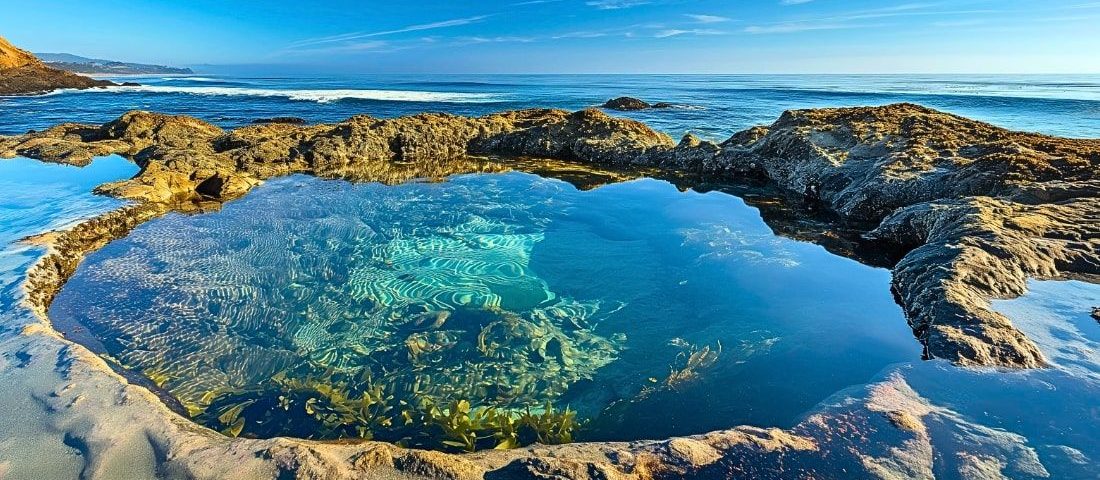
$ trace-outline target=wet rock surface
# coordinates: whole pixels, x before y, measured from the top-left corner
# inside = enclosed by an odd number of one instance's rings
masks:
[[[22,95],[43,93],[58,89],[70,88],[81,89],[116,85],[112,81],[98,80],[48,66],[31,54],[12,45],[4,38],[0,36],[0,95]]]
[[[672,104],[665,102],[650,103],[643,100],[631,97],[619,97],[614,99],[609,100],[602,105],[603,108],[622,111],[628,111],[669,108],[673,107]]]
[[[260,118],[252,120],[252,124],[264,124],[277,123],[299,125],[307,123],[305,119],[298,117],[272,117],[268,118]]]
[[[796,196],[808,207],[805,217],[820,209],[835,214],[834,227],[863,231],[864,242],[895,255],[893,288],[929,358],[945,358],[961,364],[1034,368],[1046,364],[1041,352],[1007,318],[990,310],[989,299],[1022,295],[1027,278],[1073,278],[1098,282],[1100,269],[1100,140],[1078,140],[1015,132],[911,104],[898,104],[880,107],[786,111],[774,124],[745,130],[718,144],[687,135],[679,143],[639,122],[612,117],[594,109],[575,112],[538,109],[505,112],[474,118],[428,113],[388,120],[359,115],[340,123],[303,126],[280,123],[247,126],[228,132],[198,119],[134,111],[104,125],[63,124],[44,131],[0,139],[0,157],[22,156],[81,165],[94,157],[115,153],[132,158],[142,169],[133,179],[103,185],[97,191],[170,210],[203,202],[221,202],[241,196],[267,178],[294,173],[394,183],[419,178],[522,167],[519,161],[484,162],[482,157],[543,158],[607,167],[638,167],[689,174],[703,180],[760,179]]]

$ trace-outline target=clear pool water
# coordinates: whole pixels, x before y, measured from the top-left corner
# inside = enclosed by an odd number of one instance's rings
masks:
[[[401,420],[412,404],[450,405],[462,401],[507,412],[570,408],[583,421],[577,439],[633,439],[697,433],[743,424],[792,425],[802,413],[836,390],[866,381],[888,364],[919,358],[919,349],[888,290],[889,272],[829,254],[820,246],[777,237],[740,198],[721,193],[683,192],[663,180],[643,179],[582,191],[565,182],[522,173],[461,175],[440,183],[360,184],[298,176],[275,179],[217,212],[195,215],[168,214],[91,255],[57,297],[49,315],[65,331],[88,329],[102,351],[149,378],[176,397],[199,422],[244,435],[356,436],[365,433],[356,428],[321,428],[291,419],[320,408],[297,396],[304,389],[319,397],[334,385],[342,396],[359,399],[363,392],[380,392],[367,419],[368,436],[400,441],[418,433]]]

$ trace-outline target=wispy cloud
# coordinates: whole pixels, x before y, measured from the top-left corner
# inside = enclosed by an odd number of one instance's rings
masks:
[[[689,18],[693,20],[698,23],[708,24],[717,23],[727,22],[732,20],[731,18],[720,16],[715,15],[697,14],[684,14],[684,16]]]
[[[412,48],[412,45],[398,45],[391,42],[380,40],[371,40],[369,41],[352,41],[336,44],[327,44],[312,46],[293,48],[287,48],[273,53],[274,56],[288,55],[295,56],[312,55],[343,54],[386,53]]]
[[[576,31],[572,32],[569,32],[553,35],[549,38],[554,39],[577,39],[598,38],[610,36],[612,33],[605,31]]]
[[[721,30],[707,29],[667,29],[656,32],[653,36],[656,38],[666,38],[684,35],[708,36],[711,35],[723,35],[727,33]]]
[[[292,43],[288,48],[298,48],[319,45],[350,42],[354,40],[412,32],[460,26],[481,22],[492,15],[480,15],[471,17],[461,18],[428,23],[411,25],[397,29],[371,32],[353,32],[323,37],[307,39]]]
[[[629,8],[652,3],[648,0],[588,0],[586,5],[603,10],[609,10]]]
[[[542,4],[551,3],[558,3],[564,0],[529,0],[527,1],[523,1],[511,4],[511,6],[522,6]]]
[[[986,19],[962,19],[960,20],[953,20],[932,22],[932,25],[936,27],[962,27],[982,25],[988,23]]]
[[[814,0],[781,0],[780,3],[782,5],[797,5],[802,4],[809,3]]]
[[[798,32],[822,30],[835,30],[868,27],[870,25],[863,25],[836,23],[791,22],[783,22],[775,24],[762,26],[756,25],[745,27],[744,32],[752,34],[794,33]]]
[[[482,36],[471,36],[469,37],[457,37],[451,44],[456,46],[476,44],[495,43],[530,43],[539,40],[537,37],[517,36],[494,36],[490,37]]]
[[[935,3],[908,3],[888,7],[851,11],[823,16],[782,21],[769,24],[753,25],[745,28],[744,32],[752,34],[788,33],[818,30],[833,30],[880,27],[886,24],[879,22],[867,24],[867,21],[899,17],[965,15],[998,13],[994,10],[947,10],[937,9],[943,4]]]

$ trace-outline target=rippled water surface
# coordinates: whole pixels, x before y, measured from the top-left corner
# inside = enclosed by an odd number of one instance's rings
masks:
[[[889,273],[826,253],[821,247],[777,237],[741,199],[721,193],[682,192],[664,181],[644,179],[582,191],[565,182],[519,173],[456,176],[442,183],[358,184],[296,176],[273,180],[217,212],[189,216],[173,214],[154,220],[90,256],[54,302],[50,318],[73,334],[86,327],[103,349],[127,367],[142,372],[177,397],[198,420],[221,430],[244,415],[243,434],[268,435],[282,433],[322,436],[327,432],[300,432],[284,420],[265,420],[288,390],[335,383],[353,396],[376,387],[390,397],[395,417],[406,404],[430,401],[443,406],[460,400],[510,411],[568,406],[589,422],[579,433],[580,439],[633,439],[695,433],[741,424],[789,425],[822,398],[849,385],[865,382],[887,364],[919,358],[919,350],[888,290]],[[379,423],[376,435],[410,435]]]

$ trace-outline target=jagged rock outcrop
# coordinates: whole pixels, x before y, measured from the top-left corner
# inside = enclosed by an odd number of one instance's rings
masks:
[[[0,139],[0,156],[20,155],[82,165],[94,156],[117,153],[133,158],[142,169],[134,179],[101,186],[102,192],[147,203],[178,205],[204,200],[225,201],[240,196],[267,177],[296,173],[387,182],[507,168],[508,163],[484,163],[470,156],[536,157],[612,166],[638,166],[698,174],[707,179],[764,178],[821,209],[833,210],[846,228],[861,227],[867,242],[897,253],[893,288],[929,358],[945,358],[961,364],[1038,368],[1046,362],[1037,347],[1006,318],[990,309],[989,300],[1023,294],[1028,277],[1100,279],[1100,140],[1078,140],[1015,132],[908,103],[878,107],[787,111],[774,123],[740,132],[720,144],[687,135],[678,143],[636,121],[611,117],[599,111],[522,110],[472,118],[441,114],[424,114],[393,119],[357,116],[340,123],[303,126],[283,124],[252,125],[227,132],[197,119],[133,111],[103,126],[63,124],[42,132]]]
[[[674,105],[666,102],[660,102],[652,104],[643,100],[631,97],[619,97],[607,101],[602,106],[602,108],[624,111],[630,111],[650,109],[655,109],[670,108]]]
[[[106,80],[97,80],[66,71],[47,66],[32,54],[14,46],[5,39],[0,36],[0,95],[17,95],[43,93],[57,89],[70,88],[80,89],[114,85],[114,83]]]

